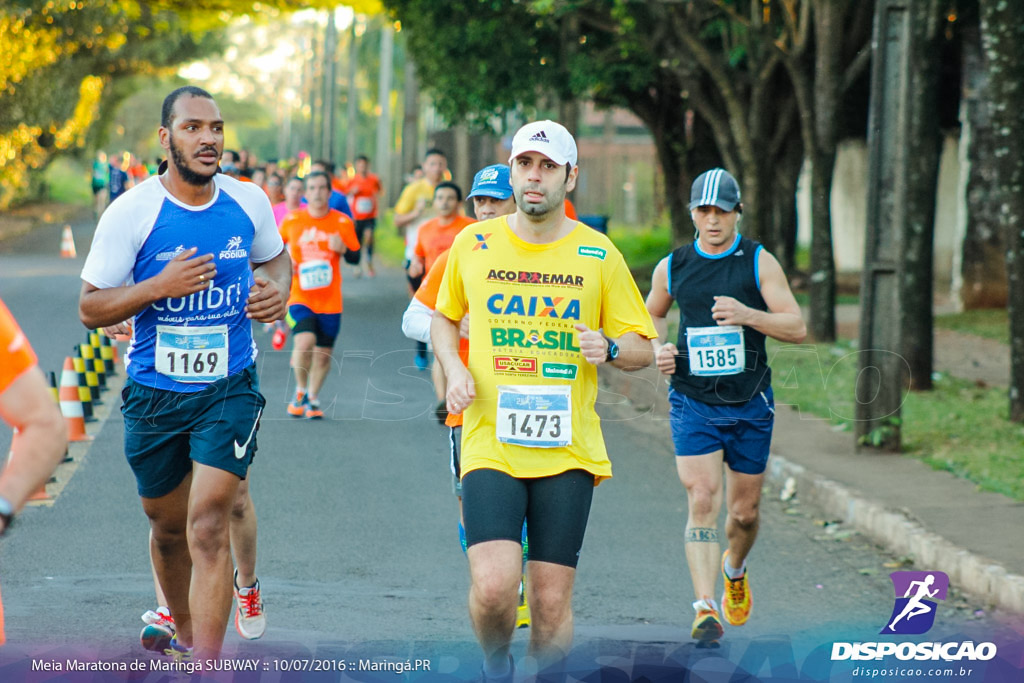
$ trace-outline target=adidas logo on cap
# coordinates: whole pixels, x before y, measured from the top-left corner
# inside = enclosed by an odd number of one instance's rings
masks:
[[[559,123],[549,120],[530,122],[520,128],[513,137],[509,159],[509,164],[517,157],[526,152],[537,152],[547,157],[559,165],[568,164],[575,167],[577,163],[577,150],[575,141],[570,133]]]

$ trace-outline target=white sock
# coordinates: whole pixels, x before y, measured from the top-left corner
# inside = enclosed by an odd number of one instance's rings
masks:
[[[716,603],[713,599],[709,598],[706,598],[695,601],[693,604],[694,611],[699,611],[703,609],[709,609],[713,610],[718,611],[718,607]]]
[[[734,580],[742,577],[745,573],[745,569],[746,565],[745,560],[740,568],[737,569],[732,567],[729,560],[727,559],[724,564],[724,571],[726,575],[729,578]]]

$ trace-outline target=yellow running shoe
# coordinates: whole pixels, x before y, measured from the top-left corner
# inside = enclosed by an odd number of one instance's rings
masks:
[[[748,582],[749,570],[745,570],[743,575],[737,579],[732,579],[726,574],[725,569],[726,558],[729,552],[727,548],[722,557],[722,572],[724,580],[724,591],[722,599],[722,612],[727,622],[732,625],[737,626],[745,624],[749,617],[752,606],[752,597]]]
[[[692,630],[692,637],[699,642],[706,643],[719,640],[723,635],[724,631],[718,611],[710,607],[698,607],[696,616],[693,623]],[[710,605],[711,601],[705,597],[705,604]]]
[[[519,595],[519,604],[516,613],[515,629],[530,627],[530,610],[526,596],[526,577],[523,575],[520,586]]]

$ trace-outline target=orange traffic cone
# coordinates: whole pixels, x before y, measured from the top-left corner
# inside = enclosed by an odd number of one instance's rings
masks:
[[[90,441],[94,438],[86,434],[84,415],[79,395],[78,376],[71,357],[66,357],[62,372],[59,393],[61,412],[65,419],[68,431],[68,441]]]
[[[77,255],[72,230],[70,225],[65,225],[63,230],[61,244],[61,258],[76,258]]]

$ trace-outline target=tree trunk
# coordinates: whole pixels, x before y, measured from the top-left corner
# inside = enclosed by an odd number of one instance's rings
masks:
[[[772,238],[768,247],[788,275],[792,276],[795,268],[795,255],[797,244],[797,206],[796,202],[797,186],[804,159],[803,147],[798,129],[788,135],[781,155],[778,171],[773,178],[773,194],[777,199],[774,206],[774,214],[772,218]]]
[[[647,118],[645,122],[654,139],[655,144],[665,183],[665,194],[671,225],[673,246],[679,245],[693,240],[693,226],[688,207],[689,186],[692,181],[686,170],[687,144],[684,116],[659,116],[655,118]],[[642,118],[646,115],[650,116],[650,112],[633,110]]]
[[[830,342],[836,339],[835,299],[836,293],[836,283],[831,224],[830,196],[836,156],[834,145],[830,152],[819,145],[813,156],[811,168],[812,235],[810,256],[811,272],[809,279],[810,319],[810,332],[817,342]]]
[[[913,32],[911,53],[910,113],[907,140],[907,224],[902,247],[902,353],[908,365],[910,389],[929,391],[932,387],[933,355],[933,278],[934,230],[936,191],[942,140],[939,128],[937,92],[939,63],[939,25],[943,12],[937,0],[919,0],[913,4]]]
[[[420,94],[418,77],[412,55],[408,48],[408,39],[403,31],[405,42],[404,86],[403,91],[403,114],[401,160],[401,172],[398,176],[396,186],[401,188],[401,180],[404,174],[411,172],[421,157],[419,138],[419,124]],[[376,162],[383,163],[383,159]]]
[[[1007,307],[1008,298],[1004,232],[998,218],[999,205],[993,195],[994,189],[996,154],[996,139],[990,115],[988,100],[989,85],[982,50],[980,28],[975,22],[963,28],[963,79],[961,109],[961,144],[965,149],[961,173],[965,180],[960,220],[964,226],[959,268],[955,273],[954,295],[965,310]]]
[[[1009,285],[1009,306],[1011,353],[1011,372],[1009,387],[1009,418],[1016,422],[1024,422],[1024,230],[1024,120],[1024,61],[1020,56],[1020,48],[1024,43],[1024,3],[1001,0],[981,0],[981,31],[989,81],[992,123],[996,138],[995,186],[998,198],[999,220],[1007,241],[1006,259]]]
[[[818,342],[832,342],[836,337],[835,301],[836,281],[831,220],[831,193],[838,141],[837,116],[841,91],[841,61],[846,3],[816,2],[813,22],[815,35],[814,70],[811,80],[812,102],[803,104],[813,108],[812,115],[813,137],[805,137],[805,143],[810,149],[811,172],[812,232],[809,285],[810,301],[810,332]]]

